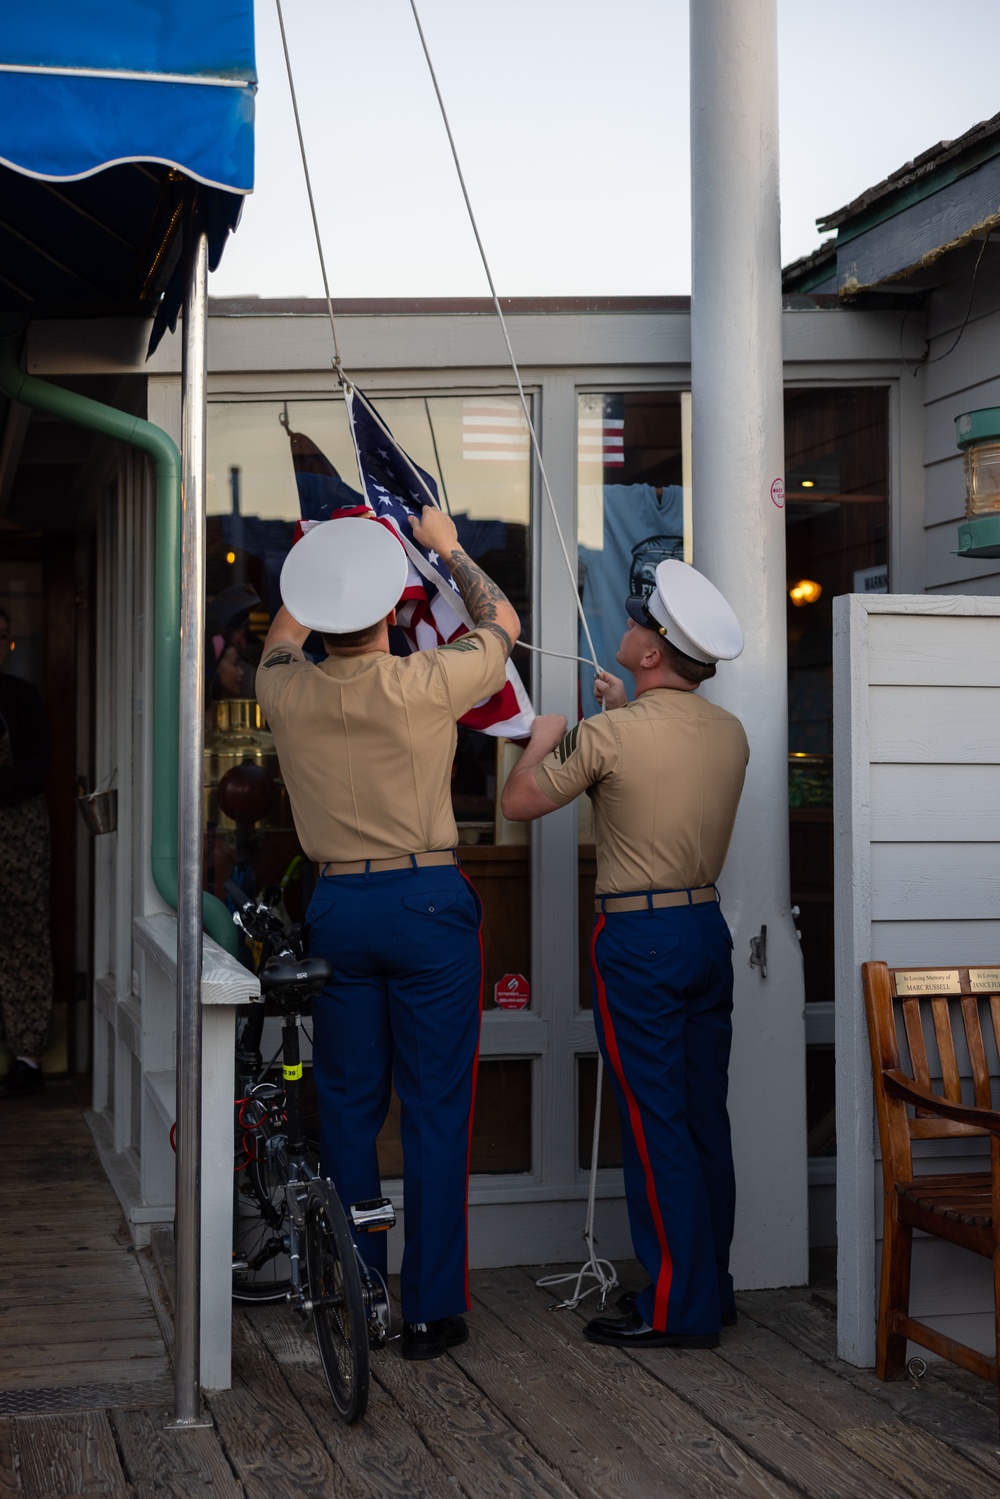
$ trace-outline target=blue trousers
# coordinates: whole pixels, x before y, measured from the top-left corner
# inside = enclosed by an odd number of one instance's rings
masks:
[[[634,1249],[652,1283],[637,1299],[637,1311],[656,1330],[696,1334],[712,1334],[736,1308],[728,1262],[734,1222],[735,1188],[727,1099],[733,983],[731,938],[717,902],[596,916],[591,944],[596,1032],[620,1112],[626,1197]]]
[[[404,1249],[401,1272],[401,1312],[407,1322],[431,1321],[468,1310],[467,1237],[467,1187],[482,997],[481,907],[474,889],[455,866],[325,877],[319,881],[307,913],[310,955],[326,957],[333,969],[332,983],[313,1001],[314,1071],[320,1109],[321,1163],[345,1204],[382,1195],[375,1140],[388,1114],[393,1080],[400,1101],[404,1180]],[[360,1235],[358,1243],[367,1261],[384,1274],[386,1266],[385,1234]]]

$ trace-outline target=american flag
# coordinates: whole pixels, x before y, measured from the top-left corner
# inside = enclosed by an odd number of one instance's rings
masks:
[[[432,649],[456,639],[472,628],[472,622],[447,566],[436,553],[426,551],[413,538],[408,516],[420,514],[423,504],[439,505],[436,482],[398,446],[379,414],[365,396],[353,385],[344,395],[365,493],[360,495],[346,487],[345,508],[333,511],[333,516],[370,512],[397,535],[408,557],[409,571],[402,598],[397,608],[397,621],[408,651]],[[464,726],[495,736],[516,739],[527,737],[535,713],[518,674],[508,660],[505,686],[494,696],[479,703],[458,721]],[[302,534],[320,520],[304,516],[300,524]],[[296,476],[302,496],[302,477],[296,463]]]
[[[530,456],[530,437],[528,425],[518,404],[508,399],[465,398],[463,402],[462,423],[463,459],[467,461],[524,461]]]
[[[621,396],[604,396],[600,409],[591,406],[586,415],[581,415],[578,420],[578,440],[580,460],[609,467],[624,467],[624,403]]]

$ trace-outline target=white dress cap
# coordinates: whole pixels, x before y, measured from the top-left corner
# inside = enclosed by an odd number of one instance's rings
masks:
[[[744,648],[743,632],[734,612],[719,590],[703,575],[684,562],[674,559],[661,562],[656,568],[654,589],[646,601],[647,611],[664,627],[666,639],[680,652],[706,664],[737,658]]]
[[[401,542],[383,525],[372,519],[358,516],[333,519],[311,528],[287,555],[281,571],[280,585],[283,604],[301,625],[326,633],[346,633],[363,630],[385,618],[398,602],[406,582],[409,564]]]

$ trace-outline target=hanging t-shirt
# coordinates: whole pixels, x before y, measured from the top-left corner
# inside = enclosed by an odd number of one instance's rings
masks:
[[[632,594],[650,594],[655,583],[655,570],[660,561],[683,556],[683,488],[678,485],[663,487],[658,500],[656,489],[647,484],[603,486],[603,548],[578,547],[582,603],[600,665],[623,678],[630,700],[635,692],[633,675],[615,663],[615,654],[626,626],[625,599]],[[593,695],[594,669],[589,665],[580,668],[581,710],[586,718],[601,711]],[[580,629],[580,655],[588,655],[586,638]]]

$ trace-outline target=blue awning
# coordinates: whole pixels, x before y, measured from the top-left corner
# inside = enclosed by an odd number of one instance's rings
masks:
[[[253,187],[253,93],[255,82],[252,0],[60,0],[5,5],[0,22],[0,161],[22,173],[52,181],[74,180],[123,162],[157,162],[172,166],[201,183],[242,195]]]
[[[28,0],[0,6],[0,308],[23,308],[40,303],[66,310],[94,302],[103,310],[155,305],[164,293],[158,323],[173,322],[179,302],[179,265],[183,201],[196,191],[209,232],[211,265],[215,267],[253,183],[254,60],[253,0]]]

